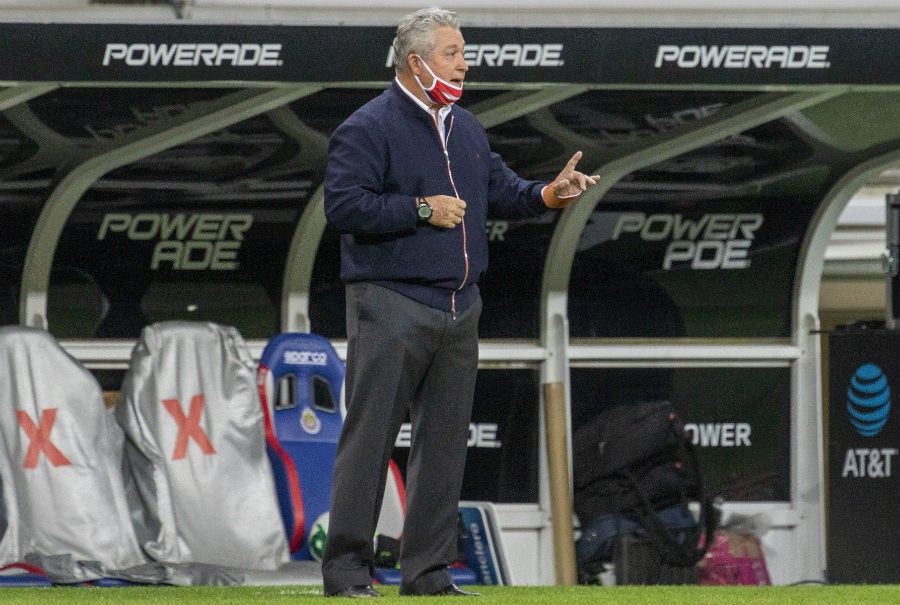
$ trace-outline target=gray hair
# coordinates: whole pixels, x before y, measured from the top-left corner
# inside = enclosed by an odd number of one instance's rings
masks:
[[[460,30],[460,20],[456,13],[448,10],[433,7],[419,10],[402,18],[398,26],[397,33],[393,43],[395,70],[400,71],[405,71],[409,68],[406,59],[410,53],[414,53],[426,58],[435,49],[435,39],[434,30],[440,27],[449,27]]]

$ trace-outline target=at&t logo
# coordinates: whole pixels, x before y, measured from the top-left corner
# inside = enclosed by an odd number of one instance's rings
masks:
[[[847,392],[847,406],[850,422],[857,432],[864,437],[872,437],[880,433],[888,420],[891,404],[891,390],[886,376],[879,366],[869,363],[859,366],[851,379]],[[847,449],[842,470],[842,477],[882,479],[892,477],[892,461],[898,452],[898,448],[867,448],[862,447]]]
[[[851,423],[860,435],[870,437],[879,433],[887,422],[891,404],[891,390],[886,377],[879,366],[868,363],[859,367],[852,378],[847,393],[848,398],[847,407]]]

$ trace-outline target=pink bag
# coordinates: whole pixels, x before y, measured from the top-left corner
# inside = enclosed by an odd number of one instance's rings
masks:
[[[771,584],[759,538],[753,534],[719,530],[715,532],[715,538],[703,560],[698,563],[699,585],[767,585]]]

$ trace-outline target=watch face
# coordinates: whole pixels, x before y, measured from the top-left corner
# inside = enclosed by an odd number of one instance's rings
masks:
[[[429,219],[432,214],[432,208],[427,204],[420,204],[418,207],[418,215],[420,219],[425,220]]]

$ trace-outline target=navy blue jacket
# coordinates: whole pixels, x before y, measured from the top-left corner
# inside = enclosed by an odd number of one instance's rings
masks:
[[[455,105],[445,123],[449,170],[438,130],[431,116],[411,99],[396,81],[383,93],[357,110],[335,131],[330,141],[324,192],[325,218],[341,233],[342,279],[346,282],[369,281],[391,288],[434,308],[449,311],[454,298],[456,311],[462,311],[478,298],[477,281],[487,268],[488,246],[485,230],[487,217],[520,218],[539,215],[546,210],[541,197],[543,183],[521,179],[490,149],[484,128],[471,113]],[[449,230],[417,223],[415,197],[443,194],[454,196],[454,183],[459,197],[466,202],[464,224]]]

